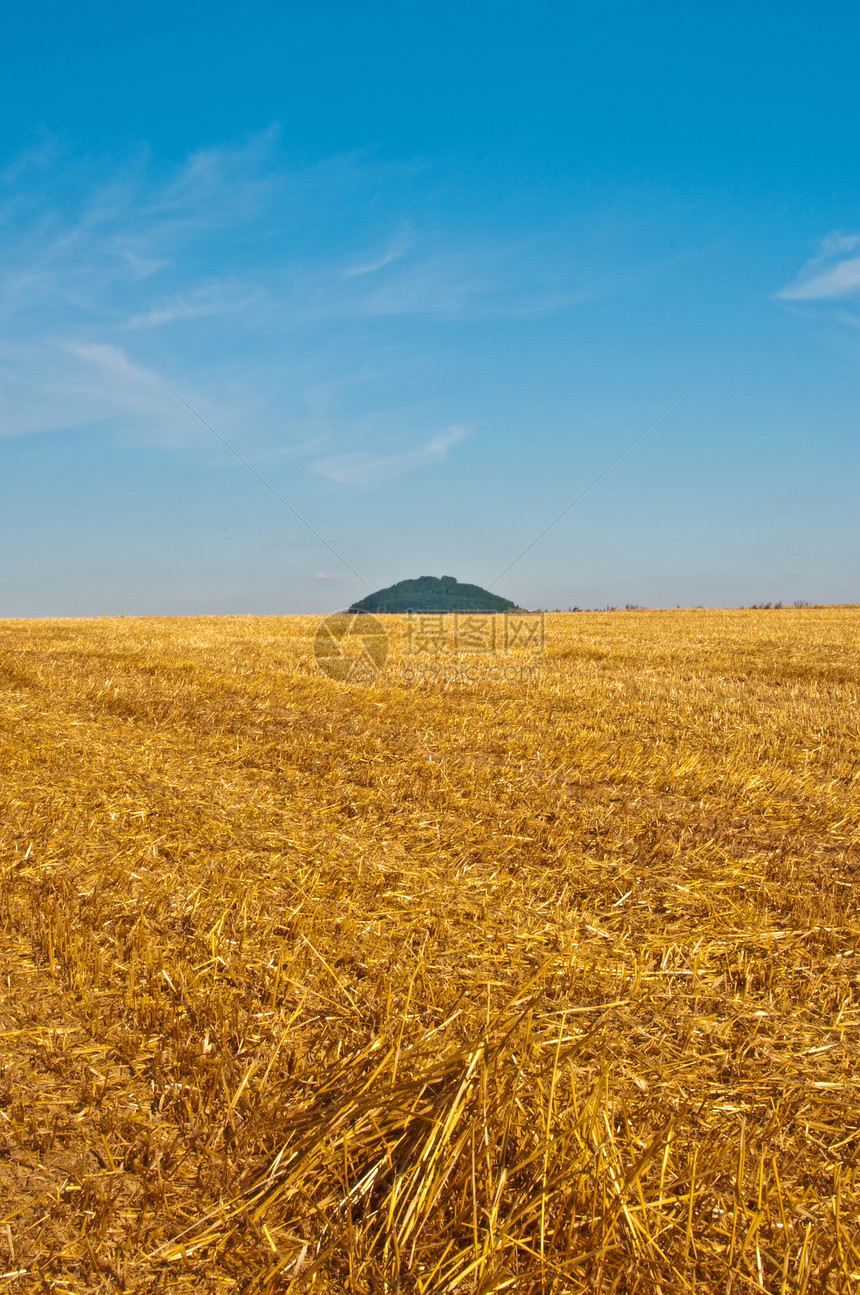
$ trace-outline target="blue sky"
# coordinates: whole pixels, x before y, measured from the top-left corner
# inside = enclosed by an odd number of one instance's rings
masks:
[[[0,62],[0,616],[329,611],[401,578],[444,573],[486,585],[691,382],[686,396],[496,586],[523,606],[739,605],[761,600],[860,601],[857,506],[860,357],[860,12],[850,5],[728,4],[395,3],[64,5],[34,2],[5,16]],[[164,384],[176,389],[360,575],[358,579],[224,448]]]

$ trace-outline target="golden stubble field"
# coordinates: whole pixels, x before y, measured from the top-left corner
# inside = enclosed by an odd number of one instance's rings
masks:
[[[468,678],[406,682],[394,668],[368,687],[335,684],[313,665],[314,617],[0,621],[0,1292],[541,1292],[851,1292],[860,1284],[858,798],[860,787],[860,608],[585,613],[549,616],[541,677],[508,680],[477,659]],[[402,626],[389,618],[396,667]]]

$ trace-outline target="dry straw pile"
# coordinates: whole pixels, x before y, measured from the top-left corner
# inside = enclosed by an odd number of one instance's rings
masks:
[[[311,618],[0,623],[0,1291],[521,1293],[850,1292],[860,1283],[858,831],[858,609],[734,611],[550,616],[542,677],[519,681],[476,661],[469,677],[407,681],[388,670],[370,687],[340,686],[314,668]],[[396,666],[401,626],[390,618]]]

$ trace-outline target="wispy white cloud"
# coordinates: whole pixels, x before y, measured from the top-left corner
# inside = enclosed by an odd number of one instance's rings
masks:
[[[774,294],[778,299],[794,301],[820,301],[850,296],[860,291],[860,255],[851,255],[860,245],[860,235],[847,235],[837,231],[823,240],[819,253],[804,265],[795,279]]]
[[[95,426],[160,443],[188,440],[191,419],[163,387],[161,374],[189,393],[210,390],[220,422],[236,427],[244,413],[254,418],[254,429],[289,426],[291,420],[271,401],[272,373],[237,343],[268,298],[260,261],[246,257],[247,232],[267,223],[286,186],[268,135],[242,148],[206,151],[165,176],[143,155],[110,167],[70,155],[59,145],[32,149],[0,176],[0,437]],[[195,335],[204,319],[223,316],[240,327],[208,325],[205,347]],[[213,278],[212,264],[234,266],[238,273]],[[164,325],[171,325],[165,345],[157,336]],[[298,396],[294,415],[307,415]]]
[[[404,254],[404,250],[390,250],[372,262],[349,267],[344,272],[345,277],[350,278],[375,273],[400,259]]]
[[[67,342],[66,350],[94,364],[129,386],[151,388],[157,380],[155,376],[131,362],[120,348],[114,345],[95,343],[86,344]]]
[[[127,263],[131,271],[133,281],[138,281],[147,278],[168,266],[170,261],[154,257],[141,256],[128,248],[118,248],[117,255]]]
[[[159,327],[163,325],[197,320],[208,316],[245,311],[254,307],[263,297],[261,290],[251,291],[239,284],[224,284],[216,281],[164,300],[142,312],[131,316],[124,326],[129,330]]]
[[[349,278],[359,277],[376,273],[403,258],[412,245],[411,231],[404,227],[396,238],[391,241],[385,251],[369,261],[358,263],[347,268],[344,272],[344,277]]]
[[[143,428],[148,442],[164,445],[186,444],[201,437],[201,428],[168,390],[159,374],[131,360],[120,346],[110,343],[66,341],[59,348],[84,366],[80,373],[71,374],[68,370],[63,374],[61,390],[70,407],[87,408],[81,398],[85,392],[89,400],[90,416],[93,422],[113,422],[129,431],[139,432]]]
[[[452,447],[463,440],[468,434],[468,429],[461,427],[453,427],[415,449],[396,454],[380,455],[356,452],[329,456],[312,463],[314,470],[329,480],[339,485],[362,486],[375,485],[382,481],[397,477],[421,467],[444,460]]]
[[[165,378],[255,462],[274,464],[289,455],[292,474],[312,468],[317,476],[344,486],[366,485],[439,462],[465,433],[457,427],[401,453],[390,453],[394,424],[407,445],[421,439],[414,429],[456,421],[457,409],[440,414],[438,396],[414,395],[433,388],[428,347],[410,345],[400,322],[407,318],[441,323],[527,316],[619,290],[610,273],[595,278],[536,239],[512,243],[436,229],[431,236],[410,220],[402,173],[363,157],[339,157],[302,169],[284,161],[274,129],[239,145],[201,150],[177,167],[165,168],[143,151],[120,164],[73,156],[63,145],[45,141],[0,176],[0,437],[85,428],[164,446],[207,434],[164,388]]]
[[[318,572],[314,577],[315,581],[323,582],[338,581],[342,579],[341,575],[323,572]]]
[[[160,443],[189,439],[182,420],[171,407],[169,393],[153,374],[130,360],[114,343],[80,342],[67,338],[47,336],[0,343],[0,437],[12,437],[44,432],[113,426]]]
[[[317,450],[329,440],[329,433],[324,430],[317,435],[259,451],[255,456],[255,462],[259,465],[272,464],[276,465],[291,458],[308,456],[313,450]],[[293,423],[290,428],[291,434],[299,433],[305,429],[301,424]]]

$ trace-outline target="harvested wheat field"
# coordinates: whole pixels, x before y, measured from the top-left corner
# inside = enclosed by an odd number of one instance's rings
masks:
[[[853,1292],[860,1282],[860,1098],[855,1077],[860,1033],[860,775],[860,608],[548,615],[542,671],[519,675],[478,654],[461,673],[403,671],[403,624],[392,616],[390,662],[370,686],[337,684],[317,669],[311,651],[316,618],[115,619],[0,623],[0,1038],[0,1292],[559,1292]]]

